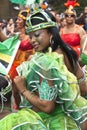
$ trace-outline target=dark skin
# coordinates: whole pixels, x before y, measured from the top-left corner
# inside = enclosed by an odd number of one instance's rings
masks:
[[[1,27],[0,28],[0,41],[2,42],[8,38],[3,34]]]

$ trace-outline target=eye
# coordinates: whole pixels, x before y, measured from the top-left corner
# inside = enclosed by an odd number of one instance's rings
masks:
[[[32,35],[30,33],[29,35],[30,39],[32,39]]]
[[[40,31],[36,31],[38,32],[31,33],[29,34],[30,38],[31,40],[33,36],[35,37],[39,37],[41,33]]]
[[[34,35],[35,37],[39,37],[40,33],[41,32],[35,32]]]

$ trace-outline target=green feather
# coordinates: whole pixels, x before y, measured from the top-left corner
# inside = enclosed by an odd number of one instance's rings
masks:
[[[38,4],[43,3],[43,0],[27,0],[26,5]]]

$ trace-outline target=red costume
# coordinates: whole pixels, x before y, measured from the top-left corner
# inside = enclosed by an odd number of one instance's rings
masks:
[[[30,55],[34,54],[33,48],[31,44],[30,43],[29,39],[21,42],[17,53],[12,66],[9,72],[9,74],[12,80],[17,74],[16,67],[22,63],[24,61],[28,60]]]
[[[74,8],[74,6],[79,6],[81,5],[77,2],[76,1],[78,0],[67,0],[67,2],[63,4],[67,7],[69,7],[71,4]]]
[[[75,33],[70,32],[72,33],[65,33],[63,29],[60,31],[62,32],[61,35],[62,40],[73,48],[76,52],[79,58],[80,54],[80,38],[79,34]],[[77,6],[81,6],[80,5],[77,1],[78,0],[67,0],[67,2],[63,4],[69,9],[67,9],[67,13],[71,13],[75,15],[76,15],[74,11],[73,12],[73,7]],[[76,29],[77,31],[79,27],[77,25]],[[72,7],[72,8],[71,9],[71,7]],[[75,31],[74,30],[74,32],[75,32]]]
[[[62,29],[62,33],[61,36],[62,40],[73,48],[76,52],[79,57],[80,55],[80,38],[79,34],[75,33],[64,34]]]

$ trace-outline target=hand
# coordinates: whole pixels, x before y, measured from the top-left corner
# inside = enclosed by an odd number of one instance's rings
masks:
[[[2,31],[2,24],[0,22],[0,31]]]
[[[19,39],[20,40],[22,41],[23,37],[23,35],[20,31],[18,35]]]
[[[16,87],[21,93],[25,90],[27,90],[26,87],[26,81],[24,77],[22,76],[17,76],[14,78],[14,82]]]

